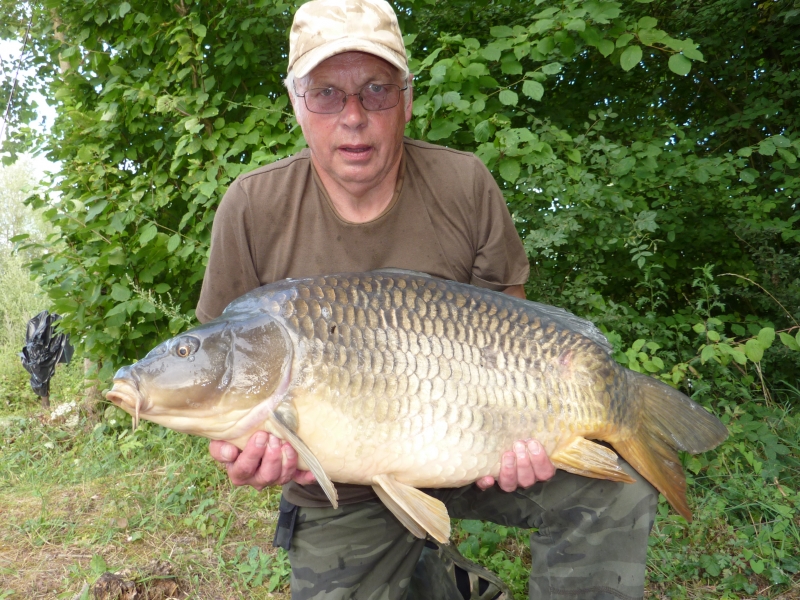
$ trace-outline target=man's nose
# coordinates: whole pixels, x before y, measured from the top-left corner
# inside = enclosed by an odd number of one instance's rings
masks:
[[[353,94],[347,94],[345,97],[345,104],[342,111],[345,121],[350,125],[357,125],[367,120],[367,112],[362,104],[358,93]]]

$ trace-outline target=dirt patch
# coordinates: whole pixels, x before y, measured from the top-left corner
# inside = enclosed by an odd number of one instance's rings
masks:
[[[181,600],[188,595],[182,584],[175,575],[173,567],[168,561],[156,560],[139,570],[125,569],[116,573],[105,572],[98,579],[91,588],[91,597],[97,600]]]

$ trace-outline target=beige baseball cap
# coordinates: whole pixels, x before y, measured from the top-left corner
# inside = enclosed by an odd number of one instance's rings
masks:
[[[290,34],[290,46],[288,70],[294,72],[295,77],[302,78],[324,60],[340,53],[351,51],[361,51],[380,57],[404,72],[407,71],[407,57],[396,14],[390,4],[384,0],[313,0],[301,6],[295,14]]]

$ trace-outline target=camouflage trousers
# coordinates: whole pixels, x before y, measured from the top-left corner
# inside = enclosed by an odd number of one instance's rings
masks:
[[[551,480],[508,494],[498,488],[482,491],[474,485],[453,489],[425,490],[443,501],[454,518],[490,521],[498,524],[538,530],[530,535],[532,565],[529,581],[529,599],[584,600],[641,599],[643,594],[648,536],[655,517],[657,491],[624,462],[622,467],[638,481],[633,485],[577,476],[559,470]],[[411,535],[378,500],[334,508],[299,508],[289,554],[292,569],[291,588],[293,600],[330,599],[410,600],[462,598],[453,584],[446,590],[436,572],[436,557],[425,548],[426,542]]]

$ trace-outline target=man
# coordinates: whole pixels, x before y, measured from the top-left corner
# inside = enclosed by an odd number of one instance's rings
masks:
[[[204,322],[216,317],[230,301],[255,287],[288,277],[392,267],[417,270],[522,297],[530,267],[498,187],[480,161],[472,155],[403,138],[404,126],[411,119],[412,91],[404,46],[395,14],[385,0],[315,0],[298,8],[290,35],[289,71],[286,82],[293,108],[308,144],[308,150],[237,178],[222,200],[215,218],[210,257],[196,316]],[[490,476],[462,489],[432,491],[447,505],[452,516],[539,529],[532,537],[531,598],[641,598],[647,539],[654,515],[656,494],[646,481],[630,486],[557,472],[536,440],[523,440],[502,456],[498,487]],[[225,465],[233,483],[257,488],[284,484],[276,541],[290,550],[293,598],[404,598],[425,542],[411,536],[368,488],[337,484],[340,506],[334,511],[309,472],[297,470],[297,455],[289,445],[264,432],[255,433],[243,451],[223,442],[210,443],[211,456]]]

